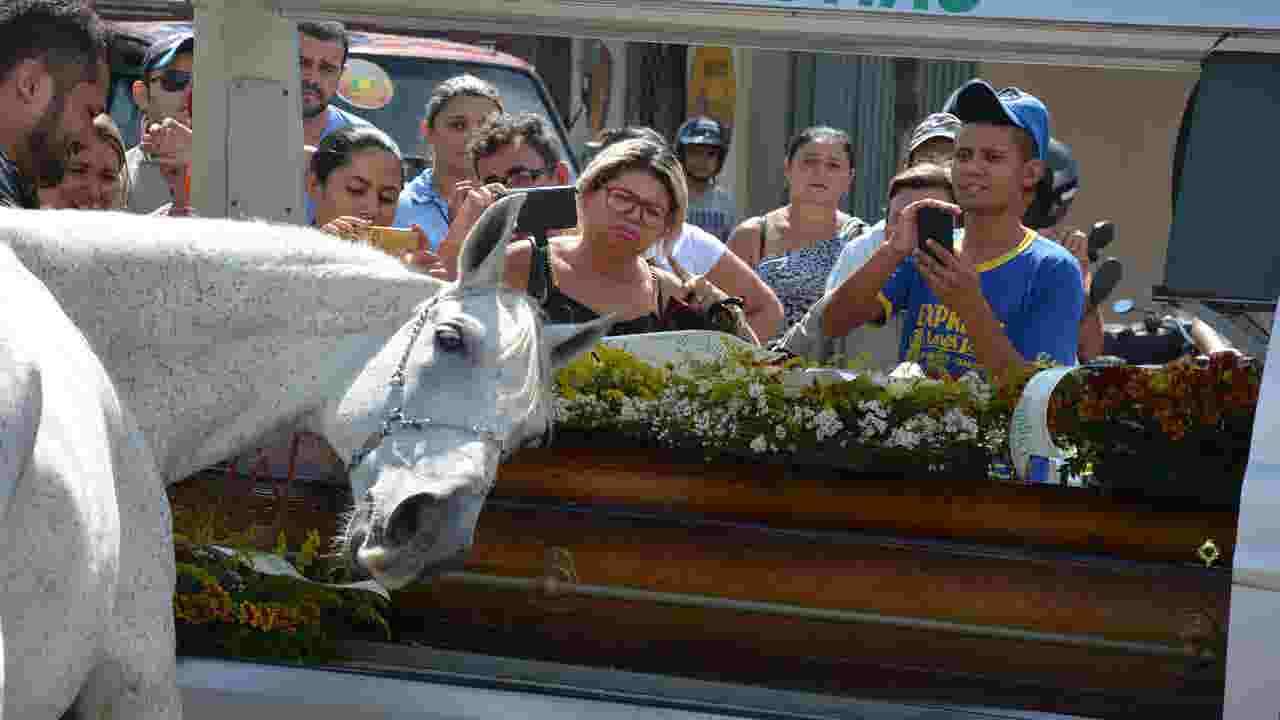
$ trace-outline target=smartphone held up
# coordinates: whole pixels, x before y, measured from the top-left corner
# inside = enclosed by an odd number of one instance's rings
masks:
[[[398,228],[382,226],[370,226],[366,228],[367,240],[370,245],[398,258],[406,253],[415,252],[421,249],[419,234],[413,229]]]
[[[512,189],[505,194],[526,194],[526,199],[516,223],[515,230],[544,240],[551,231],[568,230],[577,226],[577,201],[576,188],[571,185]]]
[[[955,217],[947,209],[926,205],[918,209],[916,217],[918,247],[933,254],[927,245],[927,240],[932,240],[943,247],[949,252],[954,253],[954,245]]]

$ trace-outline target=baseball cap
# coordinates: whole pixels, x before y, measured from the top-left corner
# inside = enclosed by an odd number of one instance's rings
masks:
[[[930,114],[915,128],[908,143],[907,154],[909,155],[925,142],[936,137],[942,137],[955,141],[962,124],[961,120],[951,113],[940,112]]]
[[[1049,149],[1049,112],[1040,99],[1015,87],[1007,87],[997,92],[986,80],[972,79],[953,93],[944,106],[944,111],[951,113],[964,122],[989,120],[1002,116],[1015,126],[1029,133],[1035,141],[1038,159],[1047,161]]]
[[[190,32],[177,32],[160,38],[151,43],[144,56],[142,67],[143,72],[151,72],[161,70],[168,66],[179,53],[194,50],[194,35]]]
[[[727,144],[724,131],[720,123],[710,117],[696,117],[687,121],[679,128],[676,138],[676,145],[708,145],[723,147]]]

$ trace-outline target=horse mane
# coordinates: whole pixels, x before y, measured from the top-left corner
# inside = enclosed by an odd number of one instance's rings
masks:
[[[444,287],[441,281],[407,270],[398,260],[371,248],[347,242],[308,227],[216,219],[151,217],[120,213],[69,211],[5,211],[0,217],[0,242],[10,245],[27,267],[47,284],[84,332],[89,318],[112,326],[117,342],[201,344],[270,333],[327,336],[359,331],[384,318],[388,329],[405,319],[399,308],[418,305]],[[120,322],[122,313],[134,314],[139,322]]]

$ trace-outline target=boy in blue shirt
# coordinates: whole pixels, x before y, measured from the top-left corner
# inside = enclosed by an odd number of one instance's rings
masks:
[[[947,109],[963,121],[951,172],[956,204],[926,198],[904,208],[892,234],[865,265],[827,296],[822,319],[822,333],[832,338],[868,322],[883,323],[896,312],[906,313],[899,357],[958,376],[976,368],[994,380],[1017,374],[1029,363],[1046,359],[1062,365],[1074,365],[1084,297],[1080,266],[1070,252],[1023,226],[1021,221],[1045,166],[1049,135],[1049,114],[1040,100],[1013,87],[998,92],[983,80],[974,80],[961,87],[948,102]],[[963,218],[964,229],[955,233],[954,254],[931,240],[926,250],[916,246],[916,215],[923,206],[934,206]]]

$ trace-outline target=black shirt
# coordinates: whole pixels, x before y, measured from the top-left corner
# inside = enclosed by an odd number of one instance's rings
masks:
[[[0,205],[15,208],[38,209],[39,205],[37,197],[32,184],[24,179],[20,174],[17,166],[0,150]]]

